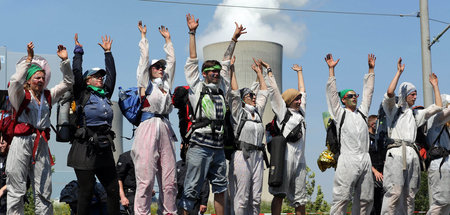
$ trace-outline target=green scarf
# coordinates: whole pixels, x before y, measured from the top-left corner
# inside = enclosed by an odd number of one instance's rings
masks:
[[[97,87],[90,85],[88,85],[87,88],[89,88],[98,93],[102,96],[105,96],[106,93],[104,89],[102,88]]]

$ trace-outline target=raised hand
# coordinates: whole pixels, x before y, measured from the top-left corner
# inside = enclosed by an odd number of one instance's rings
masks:
[[[235,60],[236,60],[236,56],[233,56],[230,61],[230,66],[234,66]]]
[[[258,59],[258,62],[267,69],[271,68],[270,67],[270,65],[262,60],[263,59]]]
[[[299,64],[294,64],[292,68],[294,71],[298,72],[302,71],[302,66],[297,65]]]
[[[169,39],[170,39],[170,34],[168,30],[169,29],[162,25],[159,27],[158,28],[160,33],[166,40]]]
[[[195,19],[194,15],[188,14],[186,16],[187,23],[189,30],[190,31],[191,31],[195,32],[197,28],[199,25],[199,19],[195,20]]]
[[[31,42],[27,44],[27,54],[28,52],[27,61],[30,62],[31,62],[34,56],[34,46],[33,42]]]
[[[105,37],[101,36],[102,40],[102,43],[98,43],[98,45],[99,45],[103,48],[105,52],[110,51],[111,51],[111,46],[113,41],[110,36],[109,38],[106,34]]]
[[[236,28],[232,38],[233,41],[237,42],[237,40],[240,36],[240,35],[248,33],[245,30],[247,29],[243,27],[242,24],[240,25],[236,22],[235,21]]]
[[[376,58],[374,54],[368,54],[368,64],[369,68],[374,68],[375,66],[375,64]]]
[[[325,60],[328,65],[329,68],[334,68],[338,63],[340,59],[339,59],[336,61],[334,61],[331,53],[330,53],[326,55]]]
[[[433,73],[429,75],[429,81],[432,86],[438,86],[438,79],[435,73]]]
[[[147,34],[147,29],[146,25],[142,26],[142,22],[141,19],[138,23],[138,28],[143,38],[144,36],[145,38],[146,32]]]
[[[398,72],[402,73],[403,72],[405,68],[405,64],[402,64],[402,58],[400,57],[398,61],[397,68]]]
[[[74,39],[75,41],[75,45],[82,47],[83,46],[79,43],[78,38],[78,34],[76,32]]]
[[[62,60],[64,61],[65,60],[68,58],[68,54],[66,49],[67,48],[62,45],[58,45],[57,50],[57,54],[61,59]]]
[[[262,66],[260,60],[255,60],[255,58],[252,58],[254,62],[255,63],[251,65],[253,66],[251,66],[253,70],[257,73],[262,73]]]

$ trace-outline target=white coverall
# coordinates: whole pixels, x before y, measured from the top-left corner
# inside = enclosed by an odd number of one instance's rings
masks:
[[[136,182],[137,186],[136,191],[134,209],[135,214],[150,214],[151,208],[150,208],[155,175],[160,188],[158,214],[168,214],[166,213],[176,214],[177,209],[176,204],[177,187],[176,182],[176,159],[174,149],[175,134],[168,119],[160,117],[153,117],[140,123],[136,131],[136,136],[132,147],[131,154],[135,167]],[[175,66],[175,58],[173,44],[171,42],[164,44],[164,50],[167,54],[166,59],[167,65],[162,79],[163,83],[162,90],[154,83],[152,93],[145,98],[151,106],[143,108],[143,112],[149,112],[162,115],[169,114],[173,109],[170,92],[174,78]],[[150,78],[148,48],[148,39],[142,38],[139,44],[140,50],[140,58],[137,70],[138,87],[146,89]]]
[[[385,163],[383,173],[383,186],[386,192],[383,199],[382,209],[381,214],[413,214],[414,210],[414,198],[419,189],[420,183],[420,161],[415,149],[407,146],[405,152],[406,158],[406,169],[404,169],[402,151],[402,146],[392,148],[387,150]],[[432,116],[443,109],[433,104],[423,110],[417,110],[414,117],[413,111],[406,102],[407,92],[411,92],[415,90],[415,86],[404,81],[399,88],[399,100],[396,104],[395,96],[389,98],[386,92],[382,105],[386,115],[388,131],[391,139],[408,143],[414,143],[416,138],[417,128],[424,124]],[[403,111],[399,116],[395,116],[399,107]],[[394,118],[397,118],[396,123],[392,124]]]
[[[450,167],[449,156],[433,160],[428,169],[428,179],[431,191],[432,199],[429,210],[427,214],[450,214]],[[432,144],[436,141],[435,145],[450,150],[450,128],[445,124],[450,121],[450,107],[447,107],[441,112],[431,117],[428,121],[427,143]],[[450,103],[450,96],[441,94],[443,103]],[[437,139],[439,134],[443,128],[443,126],[445,127],[439,139]],[[443,164],[439,170],[442,159],[445,159]],[[434,145],[430,145],[431,148]]]
[[[50,200],[52,190],[51,169],[49,150],[48,144],[41,136],[35,157],[35,164],[32,164],[33,149],[36,133],[28,136],[14,136],[8,154],[8,164],[6,165],[7,183],[7,214],[24,214],[24,204],[23,200],[27,190],[26,189],[27,178],[29,177],[34,191],[34,195],[36,210],[36,214],[53,214],[52,202]],[[25,111],[18,117],[18,123],[25,122],[37,129],[44,130],[50,127],[50,112],[49,105],[42,91],[39,105],[31,91],[31,100],[27,107],[30,111]],[[18,110],[25,96],[25,93],[23,85],[26,81],[27,73],[31,63],[24,61],[20,61],[16,66],[16,73],[11,77],[10,84],[8,89],[9,99],[13,108]],[[74,79],[70,64],[70,60],[67,59],[61,62],[60,67],[63,74],[63,80],[50,90],[52,104],[55,104],[63,94],[71,88],[74,82]],[[46,79],[47,84],[50,81]]]
[[[230,194],[233,198],[233,203],[234,213],[237,215],[247,215],[251,214],[258,215],[260,211],[261,196],[262,190],[264,165],[263,167],[263,155],[262,151],[255,150],[248,153],[250,157],[245,159],[242,150],[236,150],[233,154],[230,162],[229,179],[229,190]],[[239,140],[240,141],[257,146],[262,146],[264,134],[264,126],[262,120],[268,94],[268,90],[260,90],[256,96],[256,110],[259,114],[254,113],[254,117],[252,117],[252,113],[246,107],[242,107],[242,102],[239,90],[232,90],[231,93],[232,122],[234,130],[234,134],[237,135],[238,127],[244,113],[248,120],[256,120],[254,121],[246,121],[240,133]]]
[[[305,206],[308,200],[306,189],[306,164],[304,152],[305,150],[305,144],[306,128],[302,125],[302,137],[296,142],[287,142],[283,175],[284,180],[281,186],[277,187],[273,187],[269,186],[269,191],[272,195],[286,197],[290,202],[293,207]],[[292,130],[300,123],[305,120],[306,100],[306,93],[302,92],[300,110],[302,114],[296,110],[286,107],[286,104],[283,99],[273,76],[268,76],[269,82],[269,89],[272,96],[271,103],[273,111],[277,118],[277,127],[282,128],[281,124],[288,110],[292,113],[292,115],[286,124],[282,136],[287,137]]]
[[[340,105],[341,100],[336,89],[336,77],[329,77],[327,84],[326,95],[327,99],[328,109],[331,115],[337,122],[338,129],[341,122],[344,111],[346,112],[344,122],[341,129],[340,140],[341,146],[340,153],[334,178],[333,193],[333,204],[329,214],[345,214],[347,209],[347,204],[351,201],[353,196],[352,214],[370,214],[373,203],[373,178],[371,168],[372,166],[369,153],[369,133],[367,123],[361,114],[356,111],[352,112]],[[363,96],[361,104],[358,109],[363,115],[368,116],[373,94],[375,74],[369,73],[364,76],[364,81]]]

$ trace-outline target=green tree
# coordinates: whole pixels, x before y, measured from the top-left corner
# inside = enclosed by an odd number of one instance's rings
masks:
[[[422,171],[420,177],[420,185],[418,193],[416,194],[415,201],[415,210],[418,211],[427,211],[429,207],[428,179],[428,175],[426,171]]]

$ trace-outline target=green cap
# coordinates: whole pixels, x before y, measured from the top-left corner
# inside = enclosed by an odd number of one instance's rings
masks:
[[[343,90],[338,92],[340,99],[344,99],[343,98],[347,92],[351,91],[355,91],[351,89],[345,89]]]

